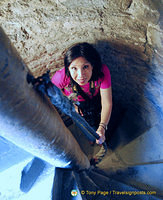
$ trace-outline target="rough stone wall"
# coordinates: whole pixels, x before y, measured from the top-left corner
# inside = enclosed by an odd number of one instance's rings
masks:
[[[13,0],[4,0],[0,2],[0,23],[9,37],[28,66],[36,76],[51,68],[53,73],[55,67],[62,67],[63,59],[63,51],[69,46],[77,42],[87,41],[95,44],[101,41],[111,42],[117,46],[123,48],[123,45],[134,50],[138,51],[145,60],[148,60],[151,52],[149,45],[155,44],[154,33],[160,30],[158,23],[159,17],[160,15],[155,5],[149,0],[94,0],[90,1],[82,0],[77,1],[71,0]]]
[[[5,31],[24,60],[27,65],[36,76],[40,75],[50,69],[52,75],[56,69],[63,67],[63,57],[65,49],[74,43],[86,41],[95,45],[100,53],[104,62],[109,66],[111,72],[113,93],[114,106],[111,125],[111,132],[115,132],[116,128],[123,130],[124,134],[132,134],[134,138],[146,131],[152,126],[157,125],[162,118],[163,114],[162,94],[163,96],[162,81],[163,73],[162,64],[162,26],[161,22],[162,16],[162,0],[92,0],[90,1],[82,0],[4,0],[0,2],[0,24]]]

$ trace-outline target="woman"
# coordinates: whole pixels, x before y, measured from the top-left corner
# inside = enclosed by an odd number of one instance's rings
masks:
[[[107,125],[110,119],[111,112],[112,108],[112,100],[111,79],[109,70],[106,65],[102,64],[100,56],[96,50],[93,46],[87,43],[79,43],[69,48],[65,55],[64,62],[65,67],[55,73],[55,74],[52,78],[52,83],[62,90],[64,94],[74,102],[75,109],[80,115],[84,117],[87,122],[93,127],[95,128],[97,133],[101,138],[95,142],[99,145],[105,141],[105,132],[107,129]]]

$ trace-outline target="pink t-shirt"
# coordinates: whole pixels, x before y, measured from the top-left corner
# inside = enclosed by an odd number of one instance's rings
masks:
[[[73,92],[72,87],[70,85],[70,77],[67,77],[65,74],[65,68],[61,68],[63,69],[58,70],[53,76],[51,80],[53,84],[57,86],[58,88],[62,89],[63,93],[67,96],[69,97]],[[104,75],[104,77],[100,78],[96,81],[95,82],[95,91],[93,96],[96,96],[101,88],[102,89],[106,89],[110,87],[111,87],[111,79],[110,72],[108,68],[104,63],[102,66],[102,71]],[[84,92],[92,98],[92,96],[90,92],[90,84],[88,83],[84,85],[82,85],[80,86]],[[85,101],[85,99],[81,96],[79,94],[79,96],[74,99],[74,100],[79,101]]]

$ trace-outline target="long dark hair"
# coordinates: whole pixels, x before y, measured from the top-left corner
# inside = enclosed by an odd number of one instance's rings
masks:
[[[103,74],[101,70],[102,66],[101,58],[98,52],[97,51],[91,44],[84,42],[85,43],[80,43],[76,44],[69,48],[65,55],[64,59],[65,71],[67,76],[69,77],[70,75],[68,67],[69,67],[73,60],[74,60],[79,57],[83,57],[91,64],[93,68],[91,80],[89,81],[95,81],[99,79],[97,78],[103,77]]]

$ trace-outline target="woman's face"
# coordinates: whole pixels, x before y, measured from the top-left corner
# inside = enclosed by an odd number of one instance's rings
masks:
[[[84,57],[79,57],[72,61],[72,62],[69,66],[69,71],[71,76],[74,81],[80,85],[84,85],[87,84],[90,79],[91,79],[93,67],[92,66]]]

